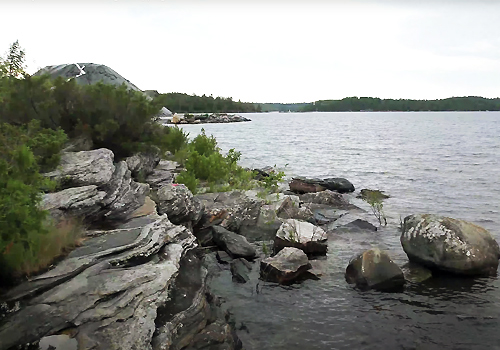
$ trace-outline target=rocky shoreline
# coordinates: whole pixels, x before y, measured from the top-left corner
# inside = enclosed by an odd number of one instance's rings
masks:
[[[246,122],[251,120],[242,116],[236,114],[218,113],[214,113],[212,114],[187,114],[183,115],[175,114],[172,118],[167,121],[167,124],[194,124],[217,123],[225,123]]]
[[[82,244],[43,274],[31,278],[0,296],[0,350],[29,346],[34,349],[193,349],[239,349],[243,347],[230,312],[208,287],[207,280],[215,269],[229,269],[234,283],[248,283],[250,272],[258,270],[260,279],[269,283],[289,284],[309,279],[320,279],[322,275],[314,259],[320,257],[328,258],[328,242],[342,232],[375,232],[379,225],[368,212],[352,203],[354,187],[348,180],[339,178],[319,179],[295,178],[280,193],[263,195],[259,190],[193,194],[184,186],[173,183],[180,166],[174,162],[163,160],[155,153],[137,155],[115,164],[113,152],[104,149],[64,153],[59,170],[45,175],[60,181],[61,191],[44,195],[43,205],[57,221],[72,217],[83,217],[88,228]],[[389,291],[401,289],[414,271],[429,278],[434,271],[465,275],[490,275],[496,272],[500,250],[497,243],[487,231],[464,221],[430,215],[411,215],[402,222],[401,244],[409,260],[420,265],[400,268],[391,260],[390,253],[373,247],[362,252],[355,252],[345,271],[345,279],[361,291],[368,289]],[[259,176],[266,176],[266,171],[260,171]]]

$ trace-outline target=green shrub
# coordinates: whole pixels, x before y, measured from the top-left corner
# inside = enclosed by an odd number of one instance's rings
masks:
[[[252,173],[240,167],[237,163],[240,158],[241,153],[232,149],[224,156],[217,145],[216,139],[212,136],[207,136],[202,128],[202,132],[191,141],[186,148],[181,149],[178,153],[185,155],[184,165],[186,170],[177,177],[176,181],[185,184],[194,194],[200,180],[206,182],[210,191],[228,191],[234,189],[244,189],[252,187]]]

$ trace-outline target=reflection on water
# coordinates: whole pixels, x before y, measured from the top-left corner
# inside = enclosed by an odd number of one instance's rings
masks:
[[[258,281],[258,263],[254,264],[251,283],[233,284],[229,270],[223,270],[214,276],[210,284],[214,292],[224,298],[237,320],[238,333],[247,349],[500,349],[500,284],[497,278],[456,278],[439,276],[419,284],[408,283],[402,293],[360,292],[344,282],[344,272],[349,260],[355,253],[374,246],[387,250],[395,262],[401,266],[408,261],[399,243],[398,225],[400,216],[429,212],[472,221],[488,229],[499,240],[500,188],[498,184],[500,177],[500,113],[454,112],[450,113],[360,113],[248,114],[251,123],[194,125],[183,126],[194,136],[203,126],[208,134],[214,134],[224,152],[233,147],[241,151],[244,165],[258,167],[269,165],[288,166],[288,175],[324,176],[329,175],[346,177],[358,188],[378,188],[391,195],[384,207],[389,219],[389,226],[373,233],[342,232],[330,237],[328,259],[316,261],[324,273],[320,281],[308,280],[299,285],[286,288]]]

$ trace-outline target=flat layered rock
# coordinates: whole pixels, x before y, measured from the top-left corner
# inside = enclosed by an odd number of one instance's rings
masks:
[[[256,251],[254,247],[250,245],[246,238],[241,235],[237,234],[219,226],[213,226],[213,239],[216,244],[222,249],[226,251],[231,257],[236,258],[240,257],[245,258],[252,259],[256,257]]]
[[[185,227],[173,225],[166,216],[155,219],[140,218],[134,225],[134,220],[123,227],[86,241],[84,245],[75,250],[53,269],[13,289],[5,297],[12,302],[23,299],[20,310],[8,315],[0,327],[0,349],[6,349],[29,342],[35,342],[47,335],[55,334],[71,326],[75,331],[75,338],[79,345],[78,349],[151,349],[151,342],[155,329],[156,310],[168,299],[170,285],[178,272],[180,260],[186,252],[195,246],[195,238]]]

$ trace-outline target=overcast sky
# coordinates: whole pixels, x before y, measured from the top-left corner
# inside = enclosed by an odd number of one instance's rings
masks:
[[[338,99],[350,96],[429,99],[473,95],[500,97],[500,1],[423,0],[347,1],[249,1],[179,1],[53,1],[3,0],[0,5],[0,52],[6,52],[10,44],[17,39],[25,50],[29,73],[47,65],[78,62],[91,62],[107,65],[142,89],[154,89],[160,92],[180,92],[221,96],[249,102],[308,102],[321,99]]]

